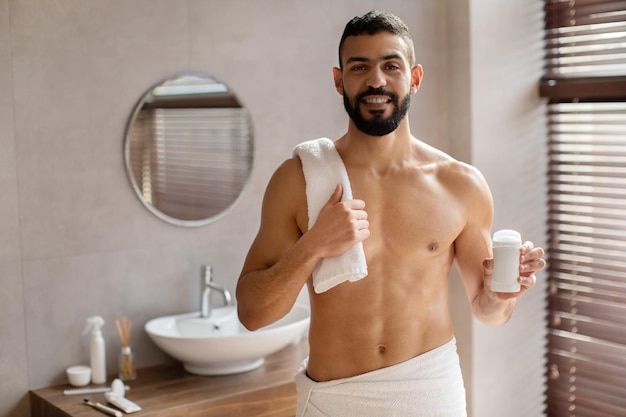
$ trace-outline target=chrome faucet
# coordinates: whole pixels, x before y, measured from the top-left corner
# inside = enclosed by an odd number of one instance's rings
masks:
[[[210,317],[212,311],[211,296],[212,291],[217,291],[222,293],[225,305],[228,306],[232,304],[232,298],[229,291],[213,281],[212,267],[209,264],[204,267],[204,286],[201,298],[201,308],[200,317],[205,318]]]

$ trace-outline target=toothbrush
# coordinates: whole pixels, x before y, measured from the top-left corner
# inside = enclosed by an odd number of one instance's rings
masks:
[[[90,406],[104,413],[112,415],[116,417],[122,417],[122,412],[106,406],[102,404],[98,403],[94,403],[89,400],[90,399],[85,398],[84,401],[85,404]]]
[[[63,391],[63,395],[84,395],[91,394],[104,393],[108,392],[112,390],[112,388],[107,386],[108,387],[97,387],[75,388],[67,389]],[[127,385],[124,386],[126,391],[130,390],[130,387]]]

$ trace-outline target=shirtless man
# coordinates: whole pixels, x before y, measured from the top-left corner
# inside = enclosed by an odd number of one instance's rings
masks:
[[[535,272],[545,267],[542,249],[526,241],[520,251],[520,291],[516,293],[496,293],[489,290],[493,264],[490,235],[494,209],[489,188],[480,172],[411,136],[407,112],[411,96],[417,92],[423,77],[423,68],[415,63],[413,44],[407,28],[397,17],[386,13],[371,12],[348,23],[339,47],[340,68],[333,68],[335,86],[350,117],[347,132],[334,143],[346,167],[355,199],[341,202],[342,188],[338,186],[321,210],[315,223],[309,230],[304,177],[300,160],[295,157],[284,162],[275,172],[268,185],[263,203],[260,228],[247,256],[237,287],[238,310],[241,322],[252,330],[271,324],[289,312],[303,286],[308,283],[311,304],[310,350],[303,377],[313,384],[371,374],[374,370],[391,369],[454,341],[454,331],[448,308],[448,279],[453,262],[459,271],[473,314],[487,325],[501,325],[510,318],[517,299],[535,284]],[[319,295],[312,290],[311,274],[321,259],[340,255],[358,242],[362,242],[368,267],[368,276],[355,282],[343,283]],[[412,405],[402,406],[402,395],[381,407],[376,415],[434,415],[465,416],[465,398],[457,409],[440,413],[416,392],[406,397],[408,401],[423,402],[421,411],[410,412]],[[344,417],[353,405],[348,401],[320,397],[314,407],[305,403],[314,399],[309,388],[299,388],[299,415],[339,415],[331,407],[338,407]],[[354,414],[363,417],[375,406],[361,395],[359,401],[368,406]],[[440,402],[455,402],[439,392],[424,397],[443,395]],[[453,391],[447,383],[438,389]],[[464,390],[458,391],[451,395],[464,396]]]

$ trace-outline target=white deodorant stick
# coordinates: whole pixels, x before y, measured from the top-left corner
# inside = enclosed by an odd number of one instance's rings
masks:
[[[521,234],[513,230],[505,229],[494,232],[493,239],[493,248],[494,266],[493,275],[491,283],[491,290],[495,292],[516,292],[520,291],[520,285],[517,280],[519,275],[519,266],[521,242]]]

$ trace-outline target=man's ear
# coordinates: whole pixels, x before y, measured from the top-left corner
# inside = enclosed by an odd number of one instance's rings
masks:
[[[341,69],[337,67],[333,67],[333,77],[336,90],[340,95],[344,94],[343,86],[342,73],[342,69]]]
[[[411,94],[415,94],[419,88],[424,74],[423,69],[421,65],[415,65],[411,70],[412,83],[411,86]]]

